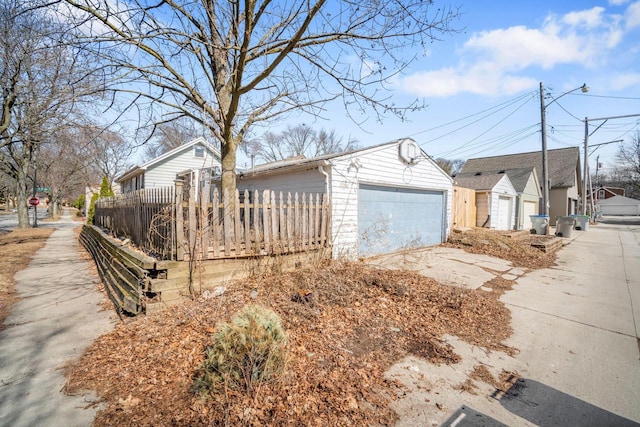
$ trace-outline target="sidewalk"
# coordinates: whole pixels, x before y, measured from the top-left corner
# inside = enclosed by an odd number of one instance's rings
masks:
[[[96,337],[113,328],[115,314],[111,311],[102,311],[98,304],[105,298],[95,289],[99,279],[89,271],[87,262],[80,257],[80,249],[73,230],[79,223],[73,221],[67,211],[59,221],[41,225],[56,228],[44,246],[37,252],[28,267],[16,275],[16,290],[21,299],[15,304],[0,333],[0,426],[91,426],[97,408],[91,405],[92,396],[65,396],[62,391],[65,384],[64,367],[69,361],[78,358]]]
[[[431,425],[458,426],[553,426],[557,425],[640,426],[640,353],[638,332],[640,322],[640,225],[597,224],[586,232],[574,232],[558,255],[557,266],[533,271],[518,277],[512,290],[505,293],[501,299],[512,312],[513,336],[506,342],[519,350],[514,357],[501,352],[486,352],[454,337],[444,337],[462,357],[460,364],[438,366],[410,357],[395,365],[388,374],[390,378],[403,378],[408,387],[407,396],[393,404],[406,415],[397,426]],[[477,366],[485,366],[497,380],[503,370],[513,374],[513,384],[507,393],[497,393],[495,387],[475,379],[476,395],[460,391],[458,387],[466,381]]]

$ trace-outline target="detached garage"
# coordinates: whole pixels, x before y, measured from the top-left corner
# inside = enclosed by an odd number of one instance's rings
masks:
[[[332,253],[334,258],[355,258],[393,252],[407,248],[434,245],[446,240],[449,230],[453,187],[451,178],[411,139],[403,139],[364,149],[308,159],[298,158],[258,166],[239,174],[238,185],[239,190],[270,190],[295,193],[328,192],[331,205],[331,223]]]
[[[454,178],[457,186],[474,189],[476,193],[476,226],[490,228],[498,230],[510,230],[514,229],[515,223],[515,210],[517,193],[508,177],[505,173],[497,173],[487,174],[478,172],[473,174],[459,174]]]
[[[633,216],[640,215],[640,200],[629,198],[624,196],[616,195],[617,196],[598,201],[597,206],[602,215],[608,215]]]

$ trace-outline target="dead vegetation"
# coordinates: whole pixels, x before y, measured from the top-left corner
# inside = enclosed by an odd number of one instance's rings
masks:
[[[233,284],[222,297],[186,303],[155,316],[120,325],[114,331],[99,338],[70,373],[69,390],[94,389],[107,404],[96,420],[96,425],[281,425],[391,425],[397,417],[389,407],[396,385],[384,378],[384,372],[395,362],[407,354],[413,354],[436,363],[456,363],[460,358],[440,338],[445,334],[452,334],[489,349],[510,350],[501,343],[510,335],[510,312],[490,293],[448,287],[411,272],[377,270],[358,263],[338,263],[318,269],[250,279]],[[278,382],[264,384],[252,395],[228,388],[210,400],[202,400],[193,390],[193,381],[220,322],[227,322],[248,303],[269,307],[279,315],[289,339],[289,357],[286,373]],[[312,295],[307,301],[295,298],[301,289]]]
[[[532,269],[543,268],[547,268],[554,265],[556,257],[554,253],[545,253],[538,249],[531,246],[532,243],[547,240],[554,238],[553,236],[526,235],[524,238],[509,237],[508,233],[479,228],[463,231],[454,229],[450,234],[448,242],[444,245],[461,248],[468,252],[478,254],[484,254],[500,258],[511,261],[515,266],[531,268]]]
[[[510,312],[498,299],[514,282],[497,277],[487,284],[494,292],[449,287],[413,272],[380,270],[361,263],[330,263],[318,268],[251,278],[231,284],[222,296],[188,302],[152,316],[142,317],[120,325],[94,342],[77,365],[70,367],[67,391],[95,390],[105,404],[95,420],[96,426],[233,425],[392,425],[398,417],[389,406],[402,389],[401,385],[384,377],[386,370],[403,357],[412,354],[438,364],[459,362],[460,358],[442,338],[446,333],[488,350],[500,350],[512,354],[517,351],[502,344],[511,335]],[[222,388],[205,399],[194,390],[194,382],[205,359],[205,350],[222,326],[248,305],[263,305],[276,313],[288,338],[286,372],[277,380],[261,384],[249,393],[240,389]],[[554,259],[522,243],[480,232],[454,234],[451,244],[473,251],[501,256],[531,268],[552,263]],[[485,367],[477,367],[460,389],[473,393],[477,387],[475,381],[483,381],[501,389],[509,386],[503,376],[496,380]]]
[[[43,246],[50,235],[54,230],[50,228],[32,228],[28,229],[17,229],[5,234],[0,234],[0,281],[0,329],[10,311],[11,306],[17,299],[14,287],[14,277],[15,273],[25,268],[29,263],[34,253]]]

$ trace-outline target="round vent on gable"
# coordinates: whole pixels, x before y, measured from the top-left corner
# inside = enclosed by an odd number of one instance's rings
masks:
[[[420,149],[415,141],[410,139],[406,139],[399,143],[399,157],[404,163],[409,164],[415,164],[420,153]]]

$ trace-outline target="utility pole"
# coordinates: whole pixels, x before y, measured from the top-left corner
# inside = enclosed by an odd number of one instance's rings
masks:
[[[541,214],[549,216],[549,189],[548,166],[547,146],[546,123],[546,109],[544,97],[545,96],[544,91],[543,83],[540,81],[540,95],[541,117],[541,128],[542,150],[542,205]]]
[[[586,208],[587,202],[586,204],[587,186],[587,180],[589,172],[588,169],[588,147],[589,127],[588,123],[589,121],[588,117],[585,117],[584,122],[585,127],[584,148],[584,163],[583,170],[584,170],[582,198],[582,207],[581,211],[582,215],[586,215]]]

